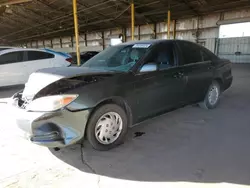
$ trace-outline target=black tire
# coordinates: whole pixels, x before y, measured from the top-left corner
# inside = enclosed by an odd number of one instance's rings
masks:
[[[199,103],[199,106],[204,109],[212,109],[216,108],[219,103],[221,91],[221,88],[218,82],[217,81],[213,81],[211,85],[210,85],[205,97],[203,101]],[[211,92],[212,88],[214,88],[215,86],[218,90],[218,98],[215,103],[211,103],[211,101],[209,99],[209,92]]]
[[[128,119],[126,114],[123,108],[115,104],[107,104],[100,107],[96,110],[93,113],[90,118],[88,122],[86,135],[89,142],[92,146],[94,149],[104,151],[109,150],[123,143],[123,140],[124,142],[128,127]],[[107,144],[102,144],[96,137],[95,132],[95,128],[98,121],[104,114],[109,113],[109,112],[113,112],[118,113],[122,120],[122,129],[118,137],[113,143]]]

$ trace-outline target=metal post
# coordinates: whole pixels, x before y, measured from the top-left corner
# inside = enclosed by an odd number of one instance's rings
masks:
[[[156,26],[157,27],[156,23],[154,23],[154,39],[157,39],[157,31],[155,30],[157,30]]]
[[[123,42],[126,42],[127,40],[127,34],[126,36],[127,29],[125,28],[123,28]]]
[[[86,48],[88,46],[87,39],[87,34],[85,33],[84,37],[85,43]]]
[[[104,32],[102,30],[102,43],[103,51],[105,48],[105,41]]]
[[[196,43],[200,42],[199,41],[199,29],[200,21],[200,17],[198,16],[197,20],[197,24],[196,37]]]
[[[60,48],[63,48],[62,42],[62,38],[60,36]]]
[[[80,54],[79,41],[79,37],[78,24],[77,9],[77,0],[72,0],[73,2],[73,9],[74,23],[75,33],[76,47],[77,61],[77,65],[80,66]]]
[[[174,24],[173,33],[173,38],[176,39],[176,20],[174,20]]]
[[[73,36],[71,36],[71,46],[73,50],[74,45]]]
[[[170,26],[171,16],[171,12],[172,11],[168,10],[168,21],[167,25],[168,23],[167,30],[167,38],[170,39]]]
[[[134,40],[134,31],[135,17],[134,2],[135,1],[131,0],[131,39]]]
[[[141,38],[140,33],[141,33],[140,28],[140,24],[138,27],[138,40],[142,39]]]
[[[220,44],[220,39],[219,38],[215,41],[217,41],[216,44],[216,49],[215,53],[218,57],[220,52],[220,50],[219,52]]]

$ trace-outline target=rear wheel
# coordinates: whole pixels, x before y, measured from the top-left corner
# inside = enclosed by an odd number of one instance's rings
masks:
[[[127,120],[127,116],[123,108],[115,104],[106,104],[97,109],[93,114],[90,119],[88,123],[87,130],[87,138],[90,143],[94,149],[99,150],[107,150],[111,149],[120,144],[124,141],[127,132],[128,122]]]
[[[199,106],[205,109],[212,109],[216,107],[218,105],[220,97],[221,92],[219,83],[217,81],[213,81],[211,85],[210,85],[207,93],[204,99],[205,100],[201,102],[200,101]]]

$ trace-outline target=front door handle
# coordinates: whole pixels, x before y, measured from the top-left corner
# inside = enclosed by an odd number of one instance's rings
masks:
[[[174,73],[173,77],[176,78],[183,78],[184,77],[184,73],[182,72],[176,72],[178,73]]]

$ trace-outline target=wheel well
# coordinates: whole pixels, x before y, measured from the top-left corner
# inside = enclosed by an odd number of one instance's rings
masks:
[[[113,98],[107,99],[101,102],[97,105],[94,107],[89,116],[89,119],[95,111],[100,107],[106,104],[115,104],[123,108],[124,109],[128,119],[128,124],[129,126],[132,125],[133,119],[131,110],[127,103],[122,99],[117,97],[118,98]],[[88,125],[88,122],[87,123]]]
[[[216,78],[215,81],[217,81],[220,86],[221,90],[223,90],[223,82],[221,78]]]

